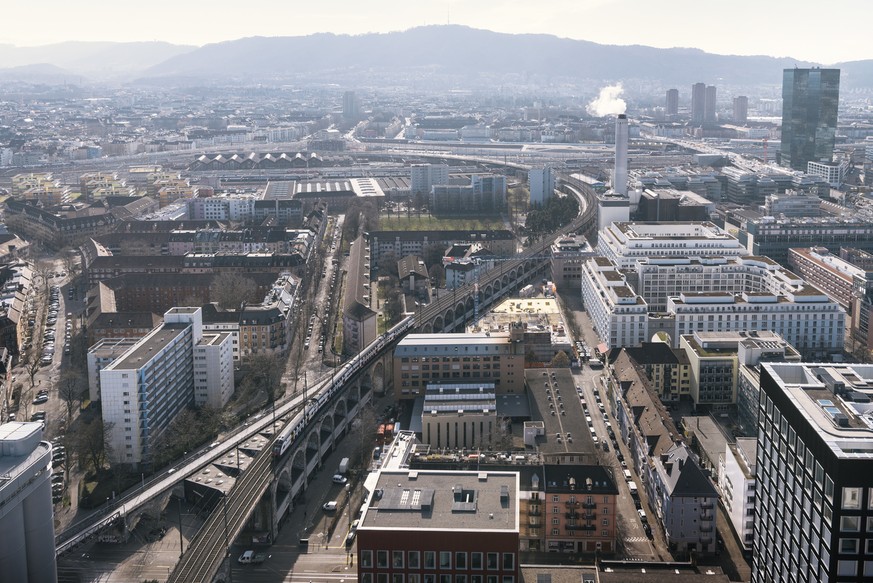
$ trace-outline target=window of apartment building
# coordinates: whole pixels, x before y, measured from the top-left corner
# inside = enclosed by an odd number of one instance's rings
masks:
[[[442,583],[452,583],[452,576],[447,574],[445,574],[439,576],[439,582]]]
[[[552,508],[552,512],[553,514],[557,514],[561,511],[560,510],[558,506],[553,506]]]
[[[481,570],[483,567],[483,552],[472,552],[470,555],[471,559],[471,563],[470,568],[476,570]],[[470,583],[476,583],[475,581]]]
[[[361,576],[361,583],[372,583],[373,581],[373,577],[372,573],[363,573]]]
[[[407,582],[410,583],[420,583],[420,579],[421,579],[420,575],[416,573],[411,573],[413,574],[407,574]]]
[[[455,578],[455,583],[467,583],[467,576],[465,575],[456,575]]]
[[[502,579],[502,583],[514,583],[514,577],[512,576],[503,576]]]
[[[502,559],[503,570],[514,570],[515,566],[515,555],[512,553],[503,553],[503,561]]]
[[[436,554],[435,551],[424,551],[424,569],[435,569],[435,558]]]
[[[393,573],[391,576],[391,583],[404,583],[404,575],[401,573]]]
[[[495,552],[488,552],[487,555],[487,570],[497,570],[499,567],[499,554]]]
[[[558,518],[553,518],[552,520],[552,524],[555,525],[559,525],[560,523],[560,519]]]
[[[423,579],[424,583],[436,583],[436,576],[433,574],[425,574]]]
[[[455,552],[455,569],[459,570],[463,569],[467,569],[467,552]]]
[[[481,575],[471,575],[470,579],[471,583],[482,583],[483,581],[483,576]]]
[[[388,568],[388,550],[377,550],[376,559],[376,564],[377,568],[384,569]]]
[[[440,551],[439,556],[439,569],[451,569],[451,551]]]
[[[609,520],[607,519],[603,519],[602,521],[602,525],[604,526],[608,526],[609,524]]]
[[[377,576],[377,580],[376,578],[377,583],[388,583],[388,574],[386,573],[378,573]]]
[[[551,534],[554,536],[556,536],[560,534],[560,533],[559,529],[555,528],[551,530]]]
[[[392,567],[396,569],[403,568],[404,564],[404,552],[399,550],[394,550],[396,551],[392,551]]]
[[[420,551],[408,551],[408,569],[420,569]]]

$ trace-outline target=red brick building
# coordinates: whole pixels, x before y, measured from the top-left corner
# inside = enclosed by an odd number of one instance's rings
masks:
[[[496,471],[385,470],[380,473],[376,487],[364,509],[357,532],[358,571],[360,583],[518,583],[519,519],[519,476],[518,472]]]

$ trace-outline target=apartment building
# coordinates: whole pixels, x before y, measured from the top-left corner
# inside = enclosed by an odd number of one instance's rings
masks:
[[[155,444],[163,432],[181,410],[197,401],[223,404],[233,391],[226,386],[228,365],[232,383],[232,353],[227,335],[208,335],[206,346],[196,350],[204,339],[201,308],[177,307],[164,313],[164,323],[132,346],[110,364],[100,369],[100,389],[104,424],[110,428],[110,438],[114,446],[109,455],[110,463],[137,466],[150,461]],[[209,365],[215,358],[227,359],[216,367]],[[195,380],[195,370],[206,373]],[[199,398],[194,387],[201,387]],[[195,361],[195,355],[206,359]],[[219,377],[209,376],[218,371]]]
[[[718,476],[720,499],[737,535],[744,551],[751,552],[754,535],[754,518],[757,483],[755,477],[756,469],[757,443],[755,438],[737,438],[735,442],[727,444],[721,461]]]
[[[701,469],[698,460],[683,441],[680,433],[643,374],[628,361],[615,364],[607,381],[609,389],[608,399],[613,407],[621,438],[628,444],[634,466],[646,491],[656,519],[660,521],[664,529],[667,544],[672,551],[682,553],[714,554],[717,550],[715,531],[715,505],[717,501],[717,492]]]
[[[551,269],[553,281],[560,290],[575,290],[581,288],[582,266],[585,260],[593,257],[595,253],[586,238],[582,236],[568,234],[555,240],[551,248]]]
[[[370,308],[370,265],[369,248],[362,234],[350,246],[349,255],[346,265],[347,271],[342,300],[343,352],[347,354],[357,354],[377,338],[377,312]]]

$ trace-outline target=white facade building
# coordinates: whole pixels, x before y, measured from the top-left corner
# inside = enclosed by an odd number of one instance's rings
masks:
[[[737,438],[736,442],[727,444],[723,457],[720,461],[720,467],[718,475],[718,483],[721,500],[745,551],[751,551],[753,538],[754,516],[756,485],[755,473],[756,469],[756,438]]]
[[[217,409],[223,408],[234,392],[233,363],[233,334],[228,332],[218,332],[216,333],[203,333],[201,340],[194,348],[194,382],[195,402],[196,406],[207,406]]]
[[[11,422],[0,425],[0,533],[0,580],[9,582],[56,583],[57,576],[52,498],[52,445],[43,439],[42,423]]]
[[[621,269],[633,268],[637,259],[647,257],[736,257],[746,255],[747,251],[737,239],[713,223],[707,222],[669,222],[655,223],[633,222],[615,222],[605,227],[599,234],[597,252],[613,261]]]
[[[449,169],[447,165],[441,164],[417,164],[410,167],[410,190],[413,195],[418,193],[426,195],[429,195],[433,186],[447,184],[449,177]]]
[[[103,421],[109,429],[110,440],[113,445],[109,458],[111,463],[135,465],[150,461],[155,442],[180,411],[195,402],[195,353],[210,360],[214,351],[227,362],[215,367],[219,373],[229,367],[232,381],[232,348],[229,334],[220,333],[198,352],[195,348],[203,342],[201,309],[197,307],[175,307],[164,313],[164,322],[132,346],[119,357],[100,371],[100,381]],[[227,391],[226,380],[220,373],[216,380],[207,374],[213,369],[206,366],[207,376],[202,378],[201,386],[206,386],[205,402],[218,402]]]
[[[530,206],[543,206],[553,197],[555,186],[555,177],[550,167],[543,167],[541,168],[531,168],[528,175],[529,179],[530,201]]]
[[[801,284],[797,289],[785,293],[747,292],[736,294],[729,292],[712,292],[684,293],[668,299],[667,312],[674,315],[674,330],[671,336],[674,348],[682,335],[697,331],[736,331],[769,330],[779,334],[805,356],[826,356],[843,350],[845,329],[845,313],[839,305],[817,289]]]
[[[603,341],[610,347],[635,346],[648,338],[648,305],[627,283],[625,278],[611,261],[603,257],[594,257],[583,263],[581,279],[582,298],[584,306],[592,320],[595,330]]]

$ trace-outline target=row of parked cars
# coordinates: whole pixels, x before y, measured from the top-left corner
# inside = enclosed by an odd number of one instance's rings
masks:
[[[54,505],[61,502],[65,488],[65,473],[64,466],[66,462],[66,454],[64,446],[62,444],[62,436],[52,438],[52,453],[53,471],[51,479],[52,483],[52,497]]]

